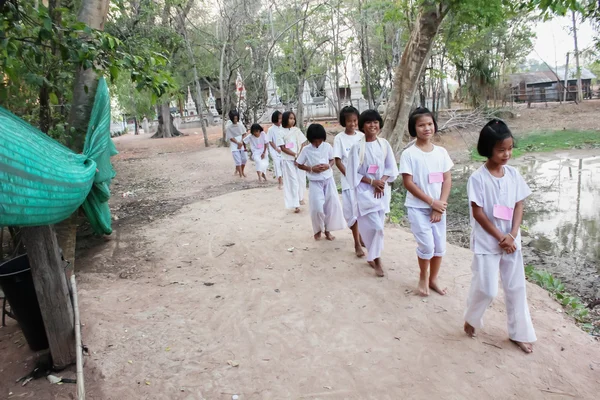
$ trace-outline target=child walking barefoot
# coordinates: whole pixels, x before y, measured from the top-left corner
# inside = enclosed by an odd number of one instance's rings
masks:
[[[416,137],[415,145],[408,148],[401,154],[400,167],[404,185],[408,191],[405,202],[408,217],[412,231],[417,242],[417,255],[420,272],[418,291],[421,296],[429,296],[429,288],[442,295],[446,295],[446,290],[440,287],[437,280],[442,260],[446,250],[446,207],[451,188],[451,169],[453,164],[445,148],[433,145],[432,140],[434,135],[437,131],[437,124],[432,113],[427,108],[417,108],[409,117],[408,127],[409,133],[412,137]]]
[[[483,328],[483,315],[498,292],[498,274],[504,287],[509,339],[526,353],[531,353],[536,337],[530,315],[526,294],[526,284],[521,246],[520,227],[523,215],[524,201],[532,192],[518,171],[507,164],[512,155],[514,140],[511,132],[504,122],[494,119],[484,126],[480,134],[477,147],[478,153],[487,159],[484,165],[474,172],[469,179],[467,188],[470,205],[471,227],[471,248],[474,254],[472,265],[472,277],[465,315],[464,331],[471,337],[475,336],[476,329]]]
[[[245,177],[244,169],[247,158],[244,146],[243,140],[246,130],[242,123],[239,122],[239,113],[235,110],[231,110],[229,113],[229,118],[231,122],[226,128],[226,138],[230,144],[230,148],[236,167],[236,174],[238,174],[240,178]]]
[[[344,217],[353,234],[355,253],[357,257],[364,257],[363,246],[358,229],[356,203],[354,199],[354,190],[350,186],[346,177],[346,166],[351,148],[363,138],[364,134],[358,130],[358,123],[359,113],[357,109],[351,106],[347,106],[341,109],[338,123],[346,129],[335,136],[333,149],[336,165],[341,174],[342,200]]]
[[[315,240],[320,240],[323,232],[326,238],[331,241],[336,238],[329,232],[343,229],[346,227],[336,186],[333,176],[332,168],[334,160],[333,149],[330,144],[326,142],[326,130],[321,124],[311,124],[307,131],[307,137],[310,145],[304,147],[297,160],[298,168],[308,172],[309,186],[309,206]]]
[[[377,277],[383,277],[384,273],[381,258],[384,241],[384,223],[385,213],[389,211],[391,192],[387,183],[395,180],[398,174],[398,169],[392,148],[386,140],[377,137],[383,124],[383,120],[378,112],[374,110],[366,110],[360,115],[358,123],[359,128],[366,136],[351,148],[346,169],[346,177],[350,186],[355,192],[355,200],[357,205],[359,234],[366,244],[367,252],[367,262],[375,270]]]
[[[275,111],[272,115],[271,120],[273,124],[267,131],[267,139],[269,143],[269,153],[273,162],[274,173],[274,177],[278,179],[278,187],[281,191],[283,182],[282,173],[282,168],[281,149],[277,145],[277,133],[281,127],[282,119],[282,113],[279,111]]]
[[[296,167],[295,161],[303,146],[306,141],[306,138],[300,129],[296,127],[296,118],[294,112],[288,111],[282,115],[282,127],[278,132],[277,144],[281,150],[283,176],[284,184],[284,195],[285,207],[289,209],[294,209],[296,214],[300,212],[299,206],[303,204],[303,198],[306,187],[306,173]]]
[[[260,124],[254,123],[250,130],[251,134],[244,139],[244,143],[250,145],[253,161],[254,161],[259,183],[263,181],[266,183],[267,179],[265,174],[268,167],[268,158],[267,154],[268,146],[268,142],[265,134]]]

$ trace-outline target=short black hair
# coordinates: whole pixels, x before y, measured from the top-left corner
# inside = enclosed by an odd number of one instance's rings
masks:
[[[297,122],[296,120],[296,116],[294,112],[290,111],[287,111],[283,113],[282,120],[282,125],[284,128],[288,128],[289,121],[290,115],[294,115],[294,125],[295,127]]]
[[[239,114],[237,110],[230,110],[228,115],[230,120],[233,122],[234,117],[238,116],[238,122],[239,120]]]
[[[350,115],[356,115],[357,118],[359,118],[359,112],[355,107],[351,106],[346,106],[341,109],[339,116],[339,122],[342,127],[346,127],[346,117]]]
[[[480,155],[489,159],[493,154],[493,149],[497,143],[509,138],[513,138],[513,144],[514,142],[514,136],[506,124],[501,119],[492,119],[481,130],[477,145],[477,150]]]
[[[324,141],[326,141],[327,135],[325,128],[320,124],[316,123],[313,123],[308,127],[307,132],[307,140],[311,143],[312,143],[316,140],[320,139]]]
[[[261,125],[257,123],[255,123],[251,125],[250,132],[252,133],[256,131],[261,132],[263,131],[263,129]]]
[[[274,124],[278,123],[279,121],[279,117],[283,114],[279,111],[277,110],[272,114],[271,118],[271,122]]]
[[[378,111],[372,109],[366,110],[360,114],[358,123],[359,131],[364,132],[363,128],[365,123],[375,121],[379,121],[380,128],[383,128],[383,120],[381,116],[378,112]]]
[[[419,119],[424,116],[430,116],[433,121],[434,126],[435,130],[434,133],[438,133],[438,126],[435,118],[432,112],[428,109],[424,107],[418,107],[410,114],[408,123],[408,127],[409,133],[411,137],[417,137],[416,124]]]

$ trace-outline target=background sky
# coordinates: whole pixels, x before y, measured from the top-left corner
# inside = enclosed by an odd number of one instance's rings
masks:
[[[566,59],[566,52],[574,52],[574,41],[571,33],[572,21],[571,17],[557,17],[549,21],[538,23],[534,30],[537,36],[534,49],[527,58],[542,59],[554,68],[555,65],[564,66]],[[594,30],[589,22],[582,23],[578,20],[577,24],[578,30],[578,46],[580,51],[592,45],[594,33]],[[571,53],[569,65],[573,59],[573,55]]]

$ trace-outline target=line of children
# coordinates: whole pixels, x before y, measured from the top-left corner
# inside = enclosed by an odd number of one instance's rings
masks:
[[[311,124],[307,131],[307,138],[310,144],[303,148],[296,162],[299,169],[306,171],[309,181],[309,207],[315,240],[320,240],[323,232],[326,238],[331,241],[336,238],[329,232],[344,229],[346,226],[332,170],[334,162],[333,147],[325,141],[327,135],[324,127],[319,124]]]
[[[243,142],[243,138],[246,134],[246,130],[243,124],[239,120],[239,113],[235,110],[231,110],[229,113],[229,117],[231,124],[226,127],[226,138],[230,143],[230,148],[234,161],[236,169],[236,173],[241,178],[246,176],[244,171],[247,158],[246,150]]]
[[[281,191],[283,182],[282,176],[282,166],[281,149],[277,145],[277,133],[281,127],[282,119],[282,114],[280,111],[276,111],[271,115],[271,120],[273,124],[267,131],[267,139],[269,143],[269,152],[271,159],[273,163],[274,173],[274,177],[278,179],[278,187]]]
[[[278,131],[277,144],[281,150],[282,165],[284,186],[284,197],[285,207],[289,209],[294,209],[296,214],[300,212],[300,205],[304,205],[304,193],[306,189],[306,172],[298,168],[295,162],[300,152],[306,143],[307,139],[300,129],[296,127],[296,117],[294,113],[290,111],[285,111],[282,116],[282,127]]]
[[[340,111],[339,124],[346,129],[335,136],[333,149],[336,165],[341,174],[342,200],[344,217],[353,234],[355,253],[357,257],[364,257],[363,244],[359,233],[357,221],[358,217],[356,202],[354,198],[354,188],[351,188],[346,177],[346,166],[349,154],[353,146],[357,143],[364,137],[364,133],[357,130],[358,126],[359,112],[354,106],[346,106]]]
[[[250,146],[253,162],[254,160],[259,183],[263,181],[268,182],[265,174],[268,167],[268,152],[267,154],[269,143],[266,136],[262,128],[259,124],[255,123],[250,128],[250,134],[242,141]]]

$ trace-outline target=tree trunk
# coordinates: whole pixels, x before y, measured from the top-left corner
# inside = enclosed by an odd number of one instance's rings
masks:
[[[393,88],[387,108],[382,136],[388,140],[397,154],[402,147],[402,142],[404,137],[408,138],[406,127],[411,109],[414,96],[425,66],[428,60],[431,49],[441,23],[447,13],[447,4],[438,5],[434,1],[426,0],[423,4],[410,38],[402,55],[401,60],[396,69]]]
[[[219,81],[221,102],[222,120],[222,142],[223,146],[227,146],[226,131],[226,122],[228,118],[229,106],[227,97],[225,93],[224,70],[225,57],[227,42],[225,41],[221,50],[220,66],[219,73]]]
[[[304,132],[304,107],[303,98],[305,78],[302,75],[298,80],[298,99],[296,117],[296,126],[300,128]]]
[[[582,102],[583,98],[582,86],[581,75],[580,60],[578,48],[577,29],[576,22],[576,18],[575,11],[572,11],[573,34],[574,36],[574,50],[576,66],[577,92],[576,98],[578,103]]]
[[[74,332],[74,315],[68,287],[55,233],[51,226],[34,227],[22,228],[23,240],[26,246],[36,293],[47,335],[54,367],[59,370],[75,362],[76,356],[76,346]]]
[[[159,124],[157,132],[153,137],[170,138],[173,136],[172,133],[172,127],[170,109],[170,104],[168,101],[160,105]]]
[[[98,79],[98,75],[91,68],[86,70],[81,68],[76,72],[75,77],[71,111],[68,120],[69,126],[75,129],[75,133],[72,137],[69,147],[77,153],[80,153],[83,149],[84,141],[97,87]],[[110,1],[108,0],[84,0],[81,7],[78,17],[79,21],[84,23],[91,28],[102,31],[106,20]]]

